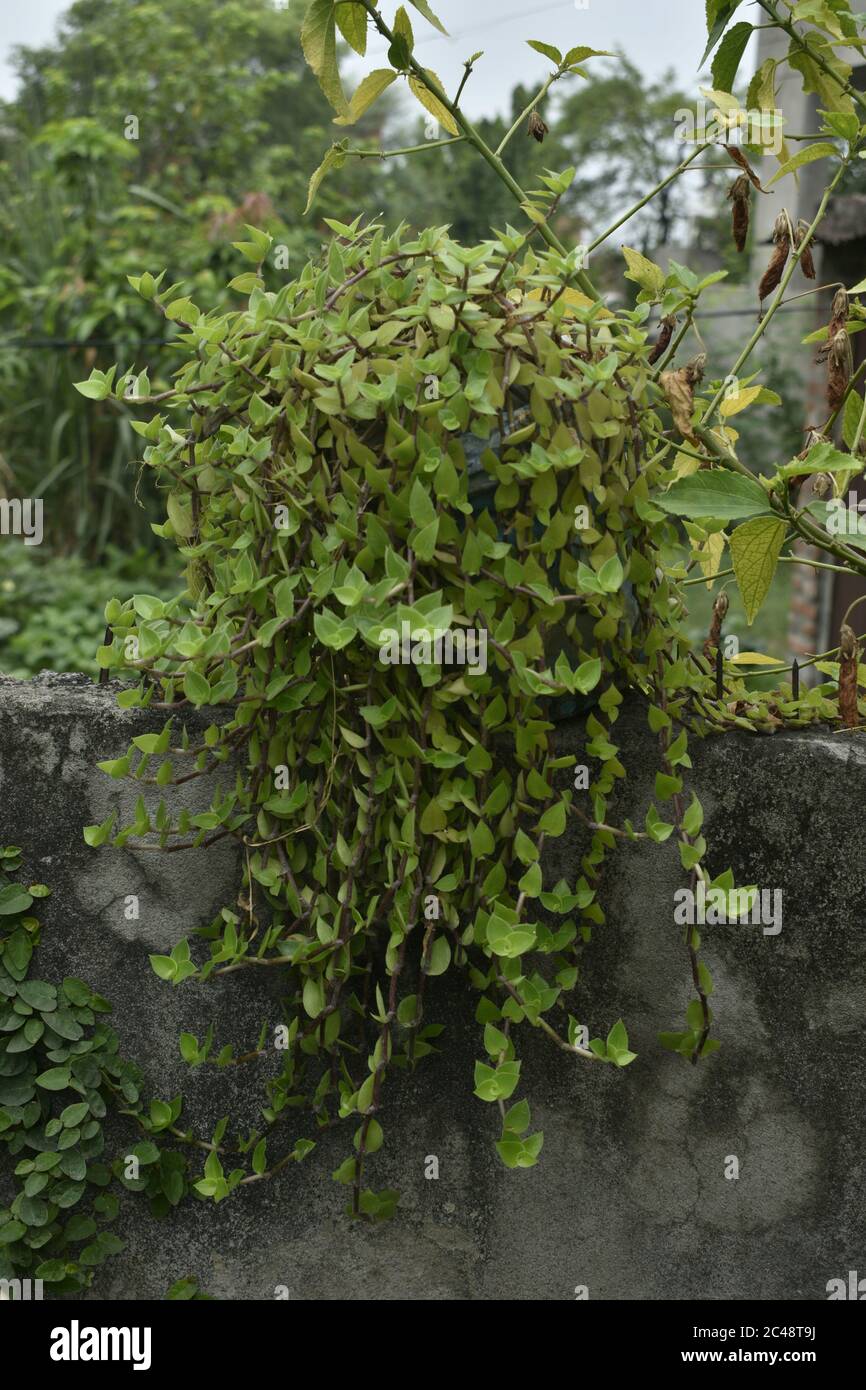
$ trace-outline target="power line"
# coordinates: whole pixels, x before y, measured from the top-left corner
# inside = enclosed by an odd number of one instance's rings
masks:
[[[555,0],[555,3],[544,5],[530,11],[525,8],[503,16],[497,16],[495,23],[498,26],[516,19],[529,19],[554,10],[571,7],[572,0]],[[455,42],[465,36],[483,29],[491,28],[493,24],[489,21],[469,26],[455,33],[446,35],[432,34],[416,41],[416,47],[447,40]],[[385,55],[389,50],[382,47],[371,51],[365,56],[372,57]]]
[[[83,350],[92,348],[122,346],[126,351],[143,347],[158,347],[179,346],[177,339],[139,339],[118,345],[114,339],[91,339],[86,341],[57,338],[22,338],[8,341],[0,341],[0,352],[5,348],[64,351],[74,349]],[[707,320],[743,316],[757,317],[756,307],[743,307],[700,311],[696,315],[702,322]],[[782,305],[777,313],[810,313],[813,306],[805,305]]]

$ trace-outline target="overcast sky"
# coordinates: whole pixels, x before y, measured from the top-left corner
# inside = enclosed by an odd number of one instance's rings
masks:
[[[452,93],[462,73],[462,62],[479,48],[486,55],[477,68],[463,103],[471,116],[508,110],[508,94],[515,83],[542,79],[550,64],[525,46],[526,38],[552,42],[563,49],[583,43],[599,48],[621,47],[650,77],[673,65],[687,91],[692,87],[705,39],[704,0],[525,0],[522,6],[518,0],[429,0],[452,37],[445,39],[412,10],[420,58],[437,73]],[[14,94],[14,79],[7,61],[14,44],[40,45],[53,37],[56,20],[68,6],[68,0],[0,0],[0,98]],[[389,20],[397,7],[393,0],[383,0],[382,12]],[[370,53],[381,46],[372,40]],[[299,6],[304,0],[287,0]]]

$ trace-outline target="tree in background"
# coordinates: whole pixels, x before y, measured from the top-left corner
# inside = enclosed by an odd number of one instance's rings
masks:
[[[0,230],[5,252],[0,278],[0,374],[4,477],[9,490],[46,499],[49,540],[100,555],[109,539],[124,545],[149,534],[145,512],[136,503],[133,463],[141,451],[123,407],[92,411],[71,386],[89,367],[118,359],[148,370],[153,382],[166,383],[177,354],[161,347],[126,278],[148,266],[166,267],[166,285],[179,278],[206,303],[219,303],[226,279],[244,267],[231,242],[243,238],[245,221],[269,229],[277,247],[268,270],[275,289],[296,273],[318,244],[322,216],[353,216],[360,200],[372,202],[379,168],[368,163],[347,171],[347,180],[325,190],[315,219],[302,220],[310,168],[331,130],[332,113],[303,58],[296,12],[275,10],[268,0],[159,0],[133,5],[126,0],[78,0],[64,18],[56,44],[17,52],[18,96],[0,112]],[[376,133],[388,107],[359,127],[366,139]],[[69,341],[91,344],[83,350],[58,347]]]
[[[694,107],[694,99],[676,88],[674,72],[667,72],[656,81],[650,81],[620,52],[608,71],[590,70],[587,80],[570,89],[557,109],[550,138],[558,149],[550,154],[556,168],[567,162],[578,170],[564,204],[590,240],[597,230],[614,222],[619,211],[651,193],[692,149],[680,139],[682,122],[677,113]],[[702,167],[726,162],[711,151],[696,162],[697,170],[663,188],[629,222],[620,237],[611,237],[598,259],[610,252],[618,274],[621,264],[617,250],[622,239],[647,256],[688,236],[697,218],[703,216],[701,243],[716,261],[728,246],[729,209],[723,196],[736,170]]]

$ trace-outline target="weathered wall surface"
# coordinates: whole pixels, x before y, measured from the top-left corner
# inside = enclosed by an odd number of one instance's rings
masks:
[[[672,922],[673,894],[682,882],[675,846],[624,845],[606,879],[608,922],[588,948],[571,1011],[601,1034],[622,1014],[640,1059],[624,1072],[573,1060],[534,1034],[521,1039],[524,1086],[546,1146],[536,1169],[508,1173],[491,1147],[497,1135],[495,1110],[472,1097],[473,1061],[482,1054],[469,991],[449,975],[430,982],[429,1017],[447,1024],[441,1055],[387,1084],[386,1145],[370,1166],[374,1186],[396,1186],[405,1194],[395,1222],[371,1229],[356,1227],[342,1217],[343,1192],[329,1175],[347,1153],[347,1134],[326,1135],[303,1165],[238,1192],[220,1206],[188,1201],[167,1223],[155,1222],[140,1199],[125,1195],[117,1228],[129,1243],[125,1252],[99,1269],[92,1296],[156,1298],[186,1273],[219,1298],[265,1299],[284,1284],[294,1299],[570,1299],[585,1284],[591,1299],[824,1299],[827,1281],[866,1266],[863,1135],[866,1112],[866,1048],[862,1031],[866,970],[866,860],[859,852],[866,787],[866,748],[856,736],[826,732],[710,741],[694,749],[693,785],[705,805],[714,872],[731,864],[739,882],[784,890],[784,929],[772,937],[755,925],[705,928],[704,955],[713,975],[720,1053],[696,1068],[657,1047],[656,1032],[679,1027],[690,991],[682,933]],[[158,717],[118,710],[111,695],[80,678],[55,676],[24,684],[0,679],[0,842],[24,846],[26,878],[50,883],[39,976],[80,975],[113,1002],[122,1047],[144,1070],[156,1096],[185,1095],[185,1117],[202,1132],[227,1110],[253,1123],[261,1092],[252,1071],[187,1070],[177,1051],[182,1028],[201,1035],[212,1017],[221,1043],[254,1044],[262,1018],[278,1019],[273,982],[251,970],[226,981],[171,989],[151,974],[147,952],[164,951],[235,896],[235,853],[224,845],[191,854],[155,855],[85,847],[80,827],[103,819],[123,790],[95,769],[96,761],[123,753],[130,735],[160,726]],[[618,724],[630,777],[615,815],[642,821],[656,767],[655,748],[640,709],[632,707]],[[581,847],[565,836],[547,854],[546,877],[574,876]],[[562,748],[581,749],[580,727],[559,731]],[[140,896],[139,921],[124,919],[124,897]],[[426,1156],[439,1158],[439,1181],[424,1180]],[[739,1158],[740,1177],[725,1180],[729,1155]],[[124,1130],[111,1135],[123,1153]]]

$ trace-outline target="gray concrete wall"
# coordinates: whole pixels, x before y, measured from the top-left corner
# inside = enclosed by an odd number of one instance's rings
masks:
[[[496,1110],[472,1097],[473,1062],[482,1055],[470,989],[450,974],[429,982],[428,1018],[447,1024],[442,1053],[387,1084],[386,1145],[369,1166],[373,1186],[396,1186],[405,1194],[395,1222],[370,1229],[350,1224],[341,1213],[346,1191],[329,1180],[348,1150],[348,1134],[328,1134],[303,1165],[238,1192],[218,1207],[190,1200],[165,1224],[153,1220],[143,1200],[125,1193],[117,1228],[128,1248],[97,1271],[93,1298],[161,1298],[172,1281],[191,1273],[219,1299],[270,1299],[282,1284],[294,1299],[573,1299],[576,1286],[587,1285],[590,1299],[824,1299],[828,1280],[866,1269],[863,1136],[866,1092],[862,1025],[866,958],[866,864],[860,850],[866,783],[866,747],[856,735],[829,732],[752,737],[737,734],[695,747],[693,785],[705,805],[714,872],[731,864],[739,881],[784,890],[784,925],[778,936],[735,925],[704,930],[704,956],[713,974],[720,1053],[696,1068],[657,1047],[656,1032],[679,1027],[690,990],[681,930],[672,924],[673,894],[682,882],[675,846],[625,845],[608,871],[604,897],[609,920],[588,948],[570,1010],[601,1034],[622,1014],[639,1059],[623,1072],[569,1058],[526,1027],[519,1031],[526,1094],[546,1143],[537,1168],[508,1173],[495,1156]],[[188,1122],[204,1131],[227,1110],[253,1123],[261,1092],[254,1072],[186,1069],[176,1050],[182,1028],[201,1035],[214,1017],[220,1042],[253,1045],[262,1017],[278,1018],[273,981],[245,971],[226,982],[173,989],[155,979],[147,960],[212,915],[233,893],[234,858],[224,846],[192,854],[150,856],[83,845],[81,825],[103,819],[121,790],[95,769],[95,761],[123,753],[130,735],[160,726],[158,717],[118,710],[110,694],[77,677],[52,676],[27,684],[0,679],[0,842],[25,846],[25,879],[49,882],[39,976],[80,975],[111,1000],[124,1053],[142,1065],[155,1095],[185,1094]],[[632,704],[617,726],[631,777],[614,814],[642,822],[657,762],[641,708]],[[575,837],[550,845],[545,877],[575,876],[581,850]],[[582,748],[580,727],[560,728],[562,749]],[[124,920],[123,897],[140,894],[140,921]],[[439,1181],[423,1176],[428,1155],[439,1158]],[[727,1156],[739,1158],[740,1178],[725,1179]],[[123,1127],[111,1133],[116,1152],[125,1152]]]

